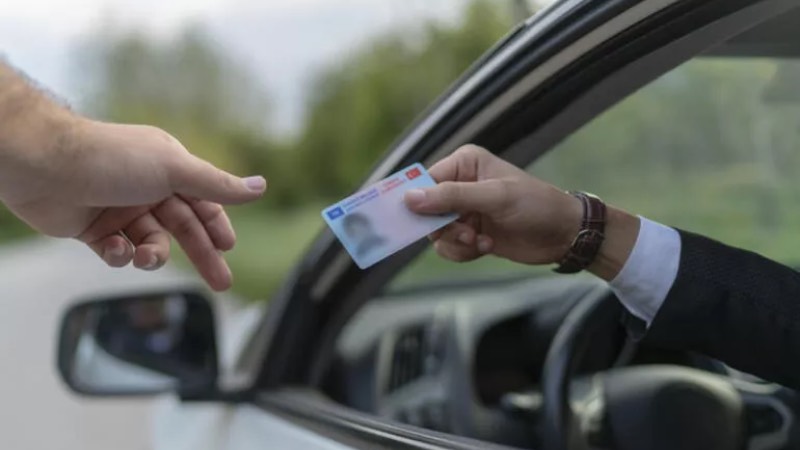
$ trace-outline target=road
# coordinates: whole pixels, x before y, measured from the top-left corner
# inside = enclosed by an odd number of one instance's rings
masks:
[[[76,241],[46,239],[38,239],[0,248],[0,302],[4,310],[0,318],[0,381],[0,449],[19,450],[37,449],[82,450],[149,450],[151,400],[89,399],[77,397],[63,386],[55,369],[55,347],[58,324],[64,307],[77,299],[130,289],[151,289],[197,282],[192,278],[168,267],[153,273],[138,271],[132,268],[110,269],[89,250]]]

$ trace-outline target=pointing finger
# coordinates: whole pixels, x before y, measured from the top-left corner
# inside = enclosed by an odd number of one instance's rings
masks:
[[[237,204],[252,201],[260,197],[266,189],[267,183],[263,176],[255,176],[244,178],[237,177],[218,168],[209,163],[190,154],[186,153],[173,166],[170,171],[170,181],[175,192],[187,196],[222,204]]]

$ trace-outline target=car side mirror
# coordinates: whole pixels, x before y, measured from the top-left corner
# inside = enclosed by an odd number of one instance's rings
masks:
[[[62,378],[71,389],[84,395],[142,395],[173,391],[188,395],[216,390],[218,363],[214,317],[210,302],[202,295],[192,292],[162,292],[113,298],[97,299],[76,304],[67,310],[62,320],[58,350],[58,368]]]

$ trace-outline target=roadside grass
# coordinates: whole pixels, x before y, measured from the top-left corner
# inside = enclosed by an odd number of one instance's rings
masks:
[[[234,277],[233,292],[248,301],[264,301],[269,299],[292,267],[296,263],[324,225],[320,215],[322,205],[306,205],[291,211],[278,211],[248,206],[230,207],[228,211],[237,234],[237,246],[225,255]],[[176,263],[185,268],[191,267],[187,258],[177,245],[173,245]]]

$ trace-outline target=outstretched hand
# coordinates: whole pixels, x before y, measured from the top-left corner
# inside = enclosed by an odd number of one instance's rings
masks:
[[[85,243],[110,266],[121,267],[131,262],[140,269],[154,270],[162,266],[170,257],[170,236],[175,238],[204,279],[215,290],[225,290],[232,284],[232,275],[221,253],[233,248],[236,236],[222,205],[248,202],[259,198],[266,190],[266,180],[260,176],[241,178],[231,175],[192,155],[173,137],[160,129],[148,126],[105,123],[78,118],[71,121],[56,151],[49,152],[16,167],[0,184],[3,201],[12,212],[38,231],[51,236],[76,238]]]

